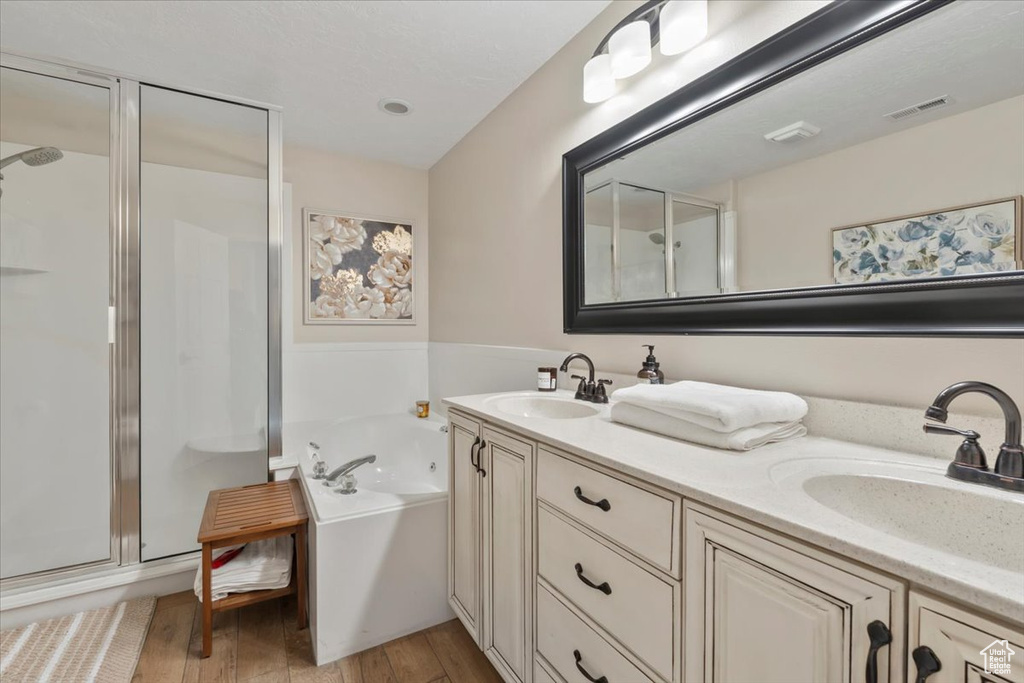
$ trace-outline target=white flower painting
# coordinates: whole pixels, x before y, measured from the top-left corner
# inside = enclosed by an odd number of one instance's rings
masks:
[[[939,211],[922,215],[832,230],[832,249],[834,282],[842,284],[896,281],[905,279],[971,275],[1021,269],[1022,222],[1021,217],[1021,197]]]
[[[412,225],[407,222],[354,217],[328,211],[304,209],[306,256],[306,296],[305,319],[306,324],[371,323],[414,323],[413,286]]]

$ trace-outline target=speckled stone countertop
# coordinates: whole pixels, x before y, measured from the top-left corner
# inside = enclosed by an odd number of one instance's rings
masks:
[[[944,478],[946,462],[933,458],[817,437],[806,437],[745,452],[726,451],[675,440],[611,422],[608,406],[599,406],[596,416],[571,419],[524,418],[497,409],[497,398],[512,395],[572,399],[572,392],[560,391],[554,394],[518,392],[445,398],[447,406],[708,505],[797,538],[1019,624],[1024,621],[1024,496]],[[807,481],[821,482],[835,474],[848,475],[869,503],[844,515],[808,493]],[[936,486],[946,490],[941,497],[928,495]],[[921,542],[922,527],[929,536]]]

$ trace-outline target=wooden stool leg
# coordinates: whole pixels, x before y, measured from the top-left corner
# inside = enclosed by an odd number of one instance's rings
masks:
[[[202,633],[203,637],[202,658],[208,658],[212,652],[212,575],[212,545],[205,542],[202,547],[202,604],[203,616]]]
[[[307,590],[306,525],[303,524],[296,528],[295,545],[298,612],[297,616],[298,628],[302,629],[308,627],[307,600],[306,594]]]

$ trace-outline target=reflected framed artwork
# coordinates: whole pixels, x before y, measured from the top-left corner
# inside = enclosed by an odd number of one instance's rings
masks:
[[[414,304],[413,227],[410,221],[354,215],[346,212],[303,208],[305,272],[304,323],[312,325],[327,324],[415,324]]]
[[[913,215],[833,229],[831,245],[834,283],[848,284],[973,275],[1022,269],[1022,198],[1018,196],[983,203],[960,206]]]

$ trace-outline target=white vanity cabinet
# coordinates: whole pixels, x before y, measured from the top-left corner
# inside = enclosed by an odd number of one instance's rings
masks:
[[[507,681],[525,683],[532,678],[533,539],[532,486],[534,454],[533,444],[485,426],[481,461],[483,540],[483,628],[481,646],[486,655]]]
[[[482,600],[482,521],[481,508],[482,486],[478,461],[482,443],[482,424],[478,421],[452,411],[449,416],[449,436],[448,441],[449,459],[448,542],[448,600],[453,610],[477,644],[481,646]]]
[[[900,583],[742,521],[695,504],[685,504],[685,566],[686,614],[684,630],[685,681],[758,681],[763,683],[790,681],[850,681],[854,683],[895,683],[902,680],[904,589]],[[871,634],[891,633],[890,643],[873,648]]]
[[[939,600],[916,592],[911,592],[907,668],[907,683],[1018,683],[1024,680],[1024,633],[1018,628],[1012,628],[968,612]]]
[[[454,410],[450,412],[449,595],[451,606],[506,683],[742,683],[817,683],[1024,683],[1024,626],[995,622],[931,596],[908,590],[905,581],[735,515],[701,504],[635,476],[512,430]],[[1009,673],[987,670],[988,656],[1010,664]]]
[[[511,683],[531,683],[533,675],[532,637],[533,621],[533,490],[534,444],[493,428],[465,415],[452,411],[449,416],[449,557],[448,590],[449,603],[470,634],[505,680]]]

